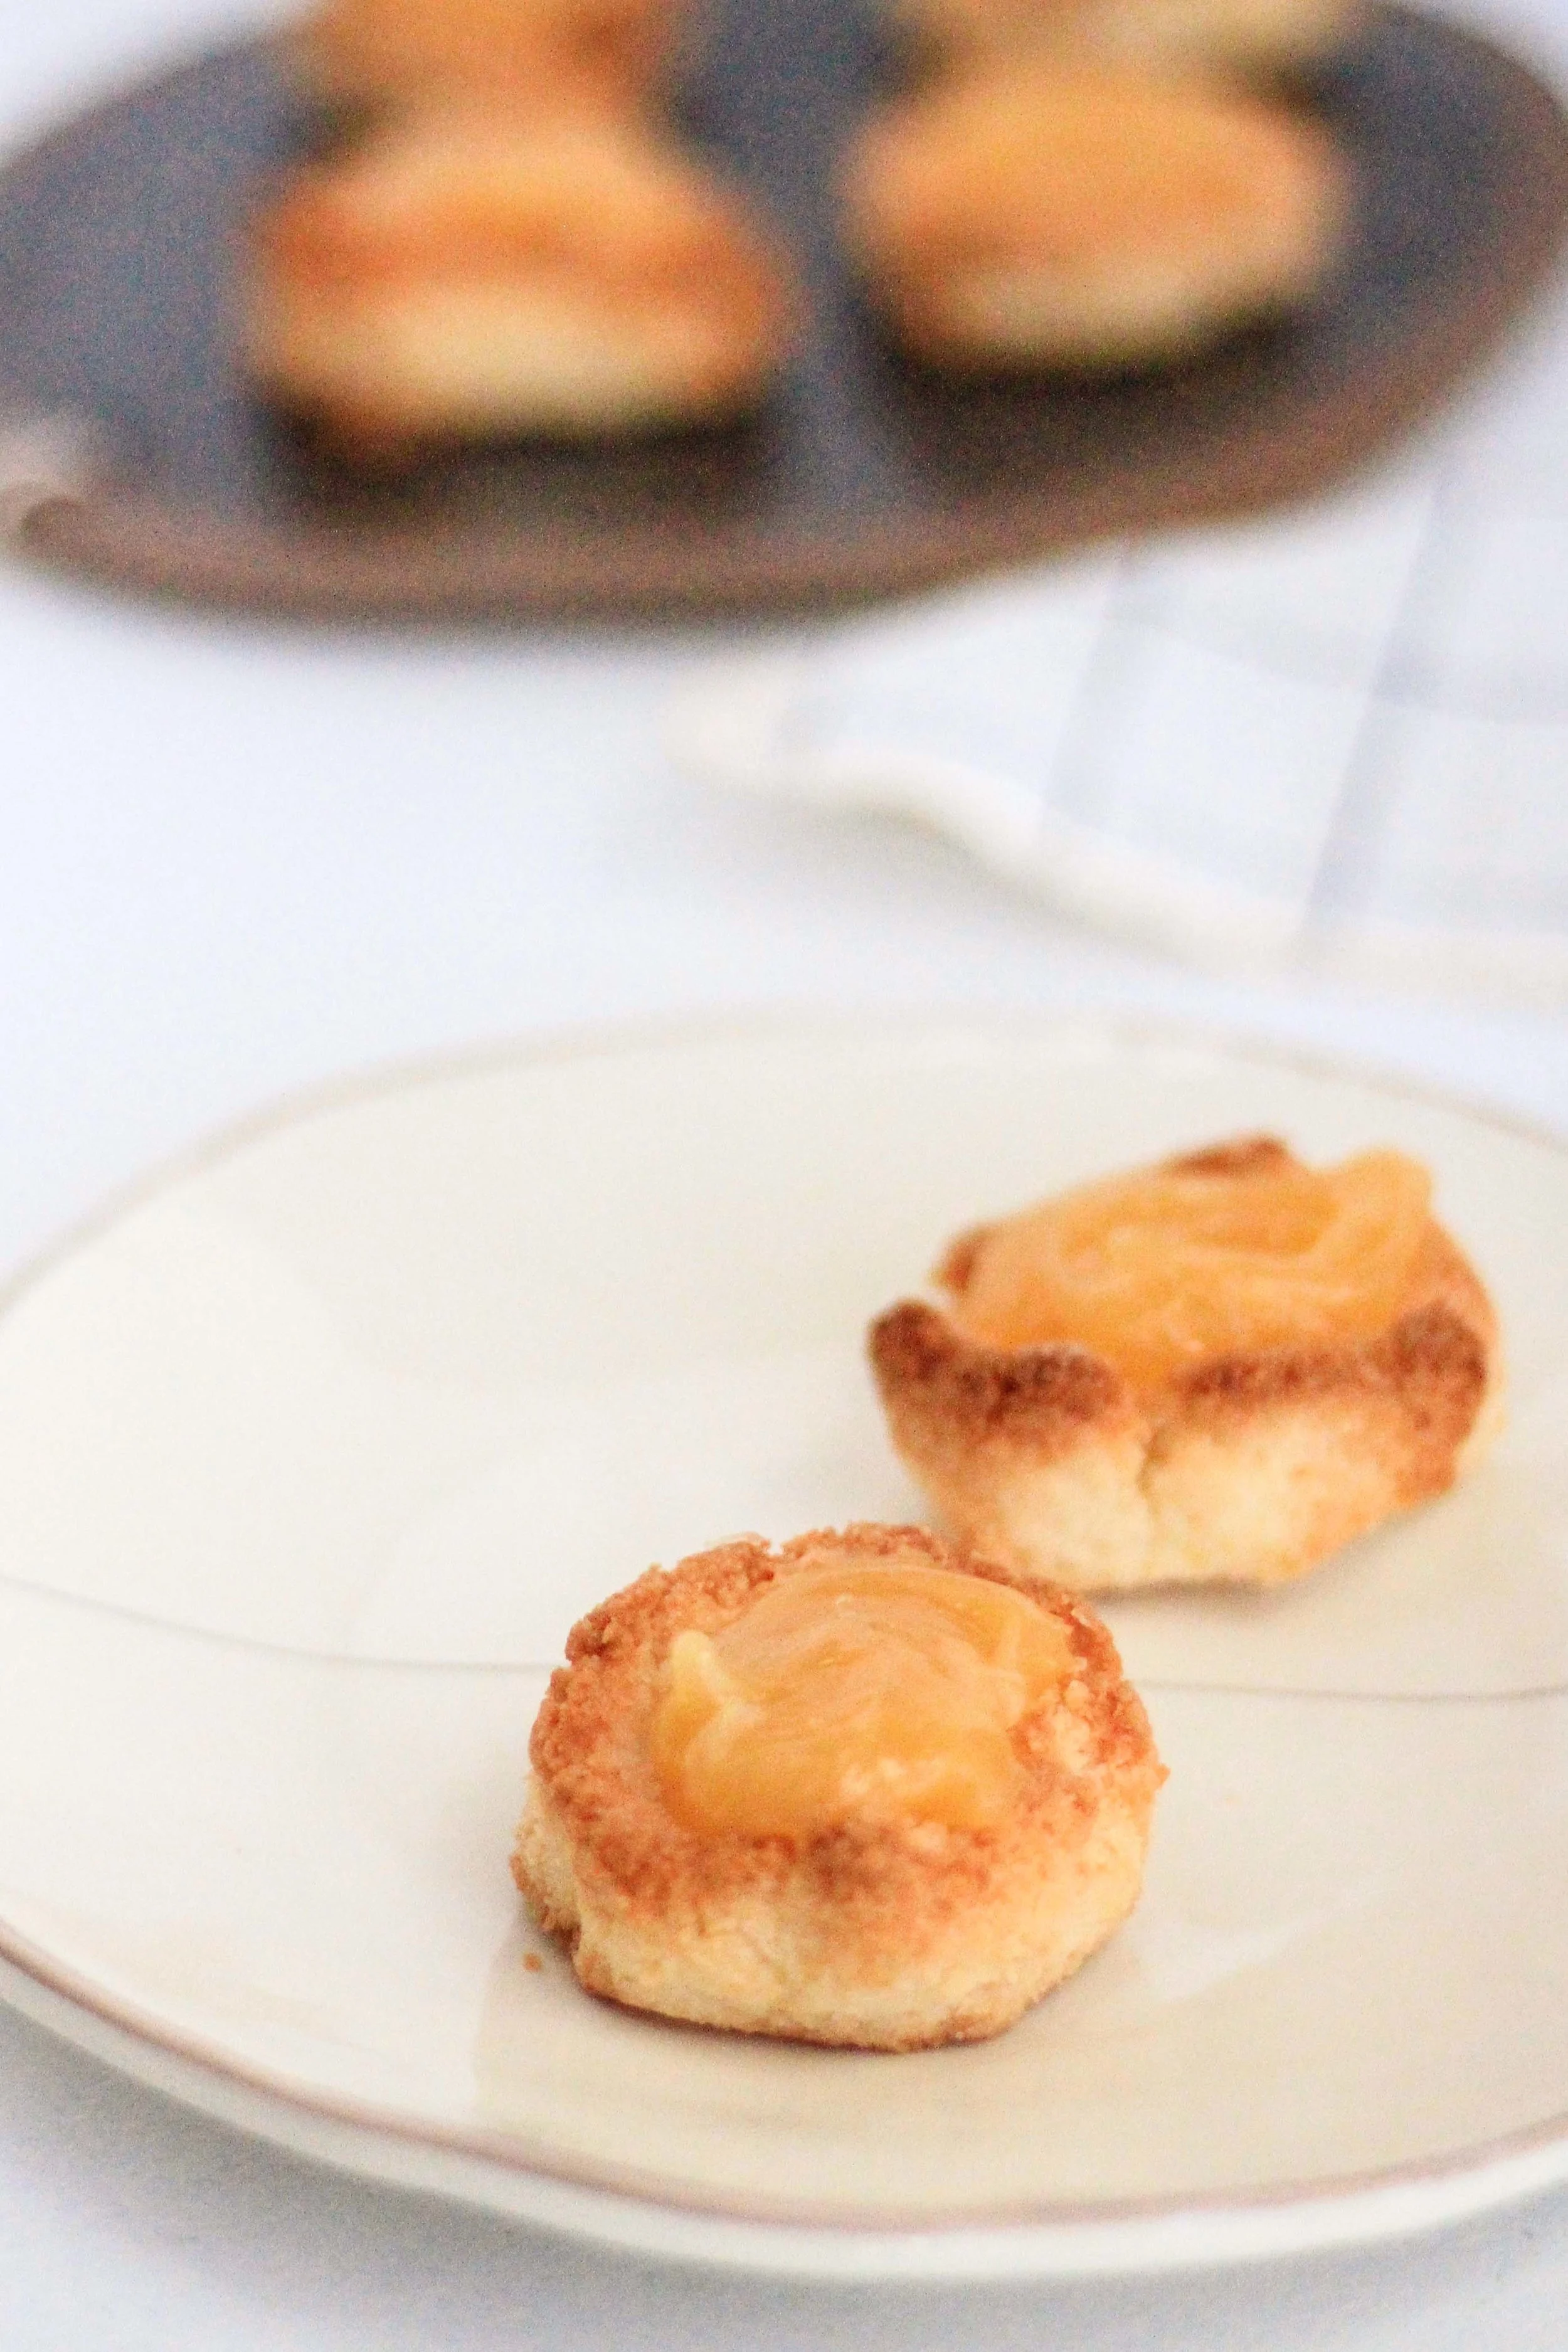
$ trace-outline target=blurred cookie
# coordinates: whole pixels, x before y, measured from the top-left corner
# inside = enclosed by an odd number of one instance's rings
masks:
[[[886,107],[869,120],[849,156],[843,190],[846,240],[896,341],[926,362],[957,368],[1112,370],[1179,359],[1237,325],[1290,310],[1312,294],[1342,248],[1349,210],[1347,171],[1331,137],[1316,121],[1239,89],[1096,66],[1057,67],[1036,62],[941,83]]]
[[[531,116],[563,110],[624,109],[636,105],[666,76],[688,20],[683,0],[323,0],[294,34],[287,49],[296,73],[315,94],[332,103],[406,108],[456,103],[501,109]]]
[[[245,344],[251,380],[279,406],[309,421],[349,453],[387,457],[440,439],[536,434],[587,436],[727,417],[756,403],[788,352],[795,306],[789,267],[736,197],[678,150],[629,122],[558,121],[528,128],[495,116],[439,114],[385,126],[342,157],[304,167],[281,184],[250,223]]]

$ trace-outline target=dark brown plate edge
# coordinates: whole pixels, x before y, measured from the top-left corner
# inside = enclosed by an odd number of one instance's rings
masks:
[[[1196,468],[1173,451],[1127,483],[1087,476],[1078,487],[996,503],[970,501],[940,517],[860,525],[842,541],[811,534],[690,534],[674,555],[668,529],[629,526],[613,540],[587,543],[561,529],[529,533],[413,530],[357,541],[347,533],[263,529],[111,482],[38,502],[19,525],[14,544],[43,567],[104,587],[136,590],[174,603],[311,619],[601,621],[760,616],[853,606],[939,586],[1120,537],[1246,519],[1324,493],[1350,478],[1433,411],[1502,344],[1553,270],[1568,234],[1568,116],[1530,65],[1476,32],[1384,0],[1374,10],[1385,21],[1421,16],[1472,74],[1492,78],[1507,137],[1496,242],[1477,258],[1466,292],[1360,374],[1350,395],[1304,405],[1298,417],[1226,443],[1216,464]],[[51,148],[83,133],[99,109],[40,142]]]

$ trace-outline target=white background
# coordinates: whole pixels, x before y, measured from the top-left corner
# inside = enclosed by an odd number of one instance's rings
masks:
[[[1122,952],[1054,922],[937,841],[800,810],[727,801],[679,782],[660,760],[654,726],[668,690],[696,657],[761,642],[756,631],[329,634],[143,609],[0,568],[0,1265],[13,1264],[118,1183],[212,1127],[309,1081],[447,1045],[681,1009],[940,1005],[1149,1008],[1373,1059],[1568,1128],[1568,1029],[1559,1019],[1287,987],[1248,992]],[[705,2278],[583,2249],[328,2176],[172,2108],[0,2012],[0,2347],[33,2352],[489,2352],[504,2346],[774,2348],[1089,2347],[1089,2352],[1562,2352],[1568,2304],[1568,2199],[1415,2246],[1206,2279],[1068,2288],[824,2291]],[[16,139],[143,65],[266,18],[234,0],[10,0],[0,38],[0,139]],[[1520,0],[1484,14],[1568,65],[1568,24]]]

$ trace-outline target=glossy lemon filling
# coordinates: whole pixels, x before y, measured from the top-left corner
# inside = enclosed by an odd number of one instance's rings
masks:
[[[719,1634],[686,1631],[671,1645],[650,1735],[655,1769],[670,1811],[699,1832],[806,1837],[851,1818],[893,1817],[971,1829],[997,1821],[1016,1797],[1024,1773],[1013,1728],[1070,1671],[1071,1653],[1062,1627],[1023,1594],[984,1580],[899,1559],[858,1565],[807,1565],[776,1581]]]
[[[1352,1340],[1384,1328],[1404,1307],[1430,1220],[1430,1181],[1425,1169],[1400,1153],[1381,1150],[1320,1171],[1289,1164],[1222,1173],[1155,1170],[1087,1186],[990,1227],[979,1239],[952,1312],[963,1328],[980,1341],[1009,1349],[1068,1341],[1092,1349],[1142,1388],[1154,1387],[1206,1359],[1284,1347]]]

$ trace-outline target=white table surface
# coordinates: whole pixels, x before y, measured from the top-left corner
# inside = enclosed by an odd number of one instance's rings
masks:
[[[967,1005],[1151,1010],[1377,1061],[1568,1129],[1568,1028],[1560,1019],[1281,985],[1248,990],[1120,950],[1055,922],[935,840],[805,810],[728,801],[679,782],[658,754],[656,714],[684,668],[756,633],[326,634],[143,609],[0,568],[0,1265],[20,1258],[115,1185],[220,1122],[322,1076],[451,1045],[690,1010]],[[1198,2278],[1019,2289],[815,2289],[663,2269],[331,2176],[165,2104],[0,2011],[0,2347],[21,2352],[492,2352],[492,2347],[867,2347],[1200,2352],[1559,2352],[1568,2336],[1568,2195],[1408,2246]],[[7,20],[0,45],[0,140],[14,139],[142,65],[259,19],[229,0],[57,0]],[[1485,9],[1568,63],[1568,35],[1532,0]]]

